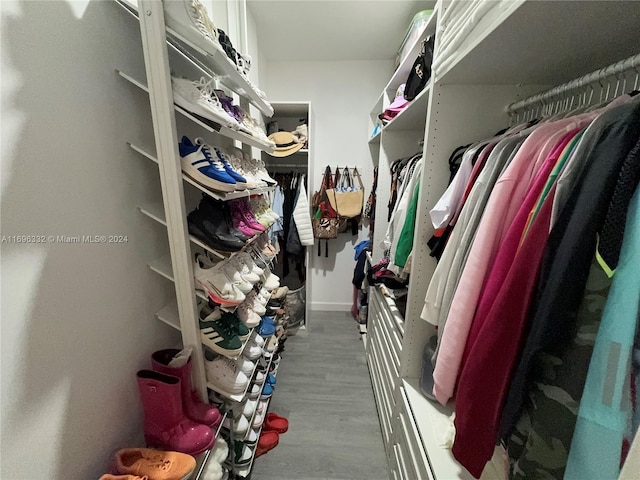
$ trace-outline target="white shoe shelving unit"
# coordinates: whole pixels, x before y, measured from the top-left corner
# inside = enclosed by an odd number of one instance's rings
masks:
[[[207,386],[216,392],[217,387],[207,382],[205,371],[204,356],[200,337],[197,302],[207,299],[207,295],[195,288],[192,265],[194,252],[201,249],[222,260],[235,254],[217,251],[189,234],[186,221],[187,205],[184,184],[194,189],[190,194],[204,194],[223,201],[271,192],[274,187],[264,187],[227,193],[214,192],[200,185],[182,173],[177,143],[179,139],[176,112],[188,123],[190,132],[195,131],[212,145],[231,145],[237,142],[245,149],[252,147],[269,152],[273,146],[253,136],[204,120],[173,104],[171,69],[176,69],[180,74],[180,67],[186,65],[190,74],[213,78],[237,95],[243,108],[248,111],[250,103],[266,116],[273,114],[273,108],[227,57],[222,50],[207,53],[165,26],[163,1],[159,0],[139,0],[136,4],[126,0],[117,0],[118,4],[139,21],[143,47],[146,80],[136,79],[122,71],[116,70],[119,76],[148,95],[155,145],[153,149],[128,139],[129,147],[158,166],[162,197],[159,201],[137,207],[142,214],[166,227],[169,254],[148,262],[150,270],[174,283],[175,295],[156,314],[157,319],[181,332],[183,346],[193,348],[193,384],[202,399],[208,399]],[[197,458],[198,466],[192,479],[199,479],[211,451],[207,451]],[[252,382],[248,382],[244,392],[228,398],[239,402],[245,399]],[[251,248],[262,233],[248,241],[243,251]],[[255,334],[253,330],[243,344],[243,351]],[[229,446],[233,452],[233,437]]]
[[[390,185],[389,166],[394,160],[418,152],[418,142],[423,141],[423,162],[406,317],[402,319],[378,287],[370,287],[366,352],[391,478],[407,480],[448,480],[473,478],[442,444],[455,406],[442,407],[425,398],[419,388],[423,348],[434,332],[432,327],[420,318],[428,285],[436,265],[426,245],[433,232],[429,212],[446,188],[450,174],[447,159],[456,147],[490,136],[509,125],[506,107],[512,103],[638,53],[640,22],[634,2],[541,2],[530,0],[516,0],[499,3],[476,24],[453,54],[457,57],[442,71],[437,71],[424,91],[399,115],[368,141],[373,164],[379,167],[377,210],[372,262],[377,263],[383,254],[380,244],[387,227],[387,204]],[[435,48],[437,53],[442,32],[437,19],[453,4],[451,0],[439,0],[427,28],[376,101],[367,122],[371,133],[378,117],[391,102],[398,86],[406,80],[422,39],[437,31]]]

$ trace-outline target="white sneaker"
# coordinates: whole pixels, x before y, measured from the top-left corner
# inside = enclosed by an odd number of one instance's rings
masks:
[[[265,342],[264,338],[258,334],[256,333],[253,339],[253,340],[255,343],[257,345],[262,348],[264,346]]]
[[[239,123],[236,120],[229,116],[223,108],[212,87],[208,81],[203,77],[198,81],[189,80],[172,76],[172,81],[174,102],[181,107],[204,118],[208,119],[214,122],[231,128]]]
[[[259,295],[268,303],[269,300],[271,296],[271,292],[264,287],[262,287],[259,293]]]
[[[186,0],[184,1],[170,1],[164,2],[165,18],[166,26],[170,28],[190,41],[211,55],[216,54],[220,52],[224,53],[218,39],[218,32],[216,27],[211,20],[204,6],[197,0]]]
[[[253,284],[246,280],[237,269],[235,265],[231,263],[228,259],[222,262],[222,268],[229,278],[238,289],[244,294],[248,293],[253,289]]]
[[[251,178],[249,174],[243,170],[242,165],[242,156],[238,157],[232,153],[233,149],[230,151],[220,149],[221,153],[225,156],[235,171],[245,178],[247,186],[247,189],[254,189],[260,186],[256,180]]]
[[[237,314],[241,321],[249,328],[254,328],[258,326],[260,322],[261,318],[258,314],[254,312],[246,302],[245,302],[238,306]]]
[[[267,269],[266,268],[264,278],[264,282],[263,284],[264,288],[270,291],[271,290],[277,289],[280,285],[279,277],[278,277]]]
[[[240,370],[243,373],[248,377],[253,373],[255,365],[255,363],[245,358],[242,357],[235,361],[237,365]]]
[[[258,429],[263,425],[265,417],[264,412],[257,412],[253,422],[252,425],[253,428]]]
[[[244,356],[251,360],[257,360],[263,354],[263,350],[261,348],[254,344],[250,345],[246,345],[244,352]]]
[[[250,419],[257,407],[258,401],[256,400],[247,400],[244,405],[242,413],[246,418]]]
[[[256,374],[254,381],[259,384],[261,384],[264,382],[265,374],[265,373],[258,371]]]
[[[253,457],[253,452],[248,446],[244,445],[243,446],[242,455],[234,463],[239,466],[248,465]]]
[[[229,261],[232,266],[239,274],[241,278],[252,285],[260,281],[260,276],[252,272],[247,265],[243,260],[244,257],[238,255],[234,255]]]
[[[212,361],[205,361],[205,369],[207,380],[214,385],[221,391],[230,395],[242,393],[246,387],[249,381],[248,377],[240,370],[232,360],[226,357],[220,356]]]
[[[196,254],[195,260],[193,265],[194,275],[197,287],[207,293],[210,298],[215,302],[224,306],[233,306],[238,305],[244,301],[246,297],[228,278],[226,274],[220,268],[214,267],[206,268],[207,262],[204,256]]]
[[[267,401],[263,400],[261,400],[258,405],[258,407],[257,409],[259,413],[264,413],[265,408],[267,404]]]
[[[259,398],[261,393],[261,388],[258,384],[253,384],[249,393],[248,398],[251,400],[255,400]]]
[[[232,425],[234,434],[240,436],[244,436],[247,432],[249,428],[249,422],[245,417],[241,415],[236,419],[231,420],[228,416],[223,423],[223,428],[229,430]]]
[[[266,168],[264,161],[256,159],[254,159],[256,166],[256,171],[257,171],[256,175],[262,180],[271,185],[276,185],[277,181],[270,176]]]
[[[265,315],[266,311],[265,304],[261,303],[257,294],[254,291],[247,294],[245,302],[248,306],[248,308],[254,312],[259,316]]]
[[[246,440],[245,441],[246,444],[250,446],[255,446],[258,440],[257,431],[252,428],[249,433]]]
[[[236,255],[249,269],[252,272],[256,275],[259,276],[263,275],[264,270],[259,267],[255,262],[253,258],[248,252],[242,252]]]

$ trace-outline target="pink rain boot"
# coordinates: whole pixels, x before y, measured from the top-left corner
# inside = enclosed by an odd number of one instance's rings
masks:
[[[181,380],[176,377],[149,370],[139,370],[137,374],[137,381],[140,392],[144,413],[144,437],[149,447],[180,452],[191,455],[197,455],[212,447],[216,437],[209,426],[193,422],[185,416],[182,405],[181,388]]]
[[[152,368],[153,370],[167,375],[171,375],[179,378],[181,382],[181,389],[182,403],[186,416],[195,422],[207,425],[213,428],[217,426],[222,418],[222,416],[217,408],[194,399],[194,397],[191,386],[191,357],[184,366],[176,368],[168,366],[171,361],[181,350],[175,349],[167,349],[154,352],[151,358]]]
[[[248,225],[246,221],[243,213],[242,208],[239,203],[232,201],[229,202],[230,205],[231,215],[233,226],[243,234],[249,237],[253,237],[257,234],[262,232],[262,230],[255,229]]]
[[[244,219],[246,224],[251,228],[260,232],[264,232],[265,227],[257,221],[249,204],[245,199],[238,199],[237,202],[238,207],[242,213]]]

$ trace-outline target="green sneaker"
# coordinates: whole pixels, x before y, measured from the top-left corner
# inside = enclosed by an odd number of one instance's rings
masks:
[[[222,320],[222,316],[219,309],[210,309],[206,303],[203,303],[199,312],[199,324],[201,339],[202,343],[216,352],[225,356],[233,357],[239,355],[242,350],[242,341],[232,327],[229,321]]]
[[[231,330],[235,332],[239,337],[241,341],[245,341],[249,337],[250,329],[243,323],[241,321],[237,315],[233,313],[223,311],[221,316],[220,321],[228,323]]]

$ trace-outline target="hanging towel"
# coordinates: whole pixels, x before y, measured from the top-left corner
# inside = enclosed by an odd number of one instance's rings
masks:
[[[300,240],[303,246],[310,246],[314,245],[314,239],[312,225],[310,215],[310,208],[308,202],[306,190],[304,186],[304,178],[301,178],[299,185],[299,192],[297,201],[294,209],[293,216]]]

